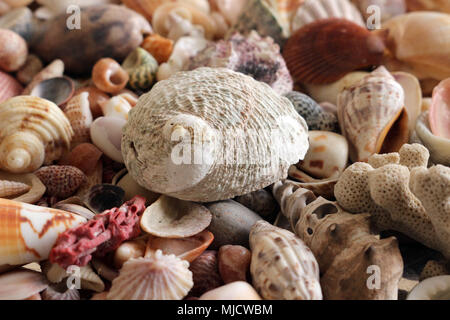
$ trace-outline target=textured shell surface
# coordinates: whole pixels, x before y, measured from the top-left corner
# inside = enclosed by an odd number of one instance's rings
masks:
[[[71,166],[62,165],[53,165],[49,166],[44,166],[39,169],[34,174],[43,182],[47,189],[47,194],[51,196],[66,198],[70,196],[86,181],[86,177],[84,173],[79,169],[75,167]]]
[[[8,74],[2,71],[0,71],[0,103],[3,102],[12,97],[20,95],[23,90],[23,88],[21,84],[14,78]]]
[[[340,94],[338,100],[338,117],[342,133],[344,134],[349,141],[350,147],[350,156],[353,161],[367,161],[369,156],[375,153],[385,153],[398,151],[401,146],[409,140],[408,117],[404,108],[404,91],[401,86],[384,67],[380,67],[369,75],[350,87],[343,90]],[[389,132],[395,132],[395,135],[389,135]],[[399,130],[392,130],[395,128]]]
[[[123,130],[122,152],[125,163],[132,177],[141,185],[150,190],[184,200],[206,202],[227,199],[263,188],[280,179],[286,177],[289,165],[297,162],[304,157],[308,148],[307,126],[303,118],[299,116],[288,99],[278,95],[266,84],[255,80],[248,76],[222,68],[200,68],[193,71],[178,73],[167,80],[158,82],[150,92],[140,97],[138,104],[130,111],[129,119]],[[190,150],[194,150],[197,155],[192,159]],[[279,143],[271,142],[275,138]],[[181,147],[188,151],[183,153]]]
[[[86,218],[64,211],[36,206],[5,199],[0,199],[0,265],[7,264],[16,265],[39,261],[46,259],[59,234],[70,228],[85,222]]]
[[[0,197],[3,198],[8,198],[8,197],[21,195],[27,192],[31,189],[31,186],[27,184],[21,182],[4,180],[0,180]]]
[[[122,65],[123,68],[128,72],[129,76],[129,84],[133,89],[142,90],[148,90],[154,83],[156,79],[156,75],[158,68],[158,63],[152,55],[143,48],[138,47],[126,58]]]
[[[121,269],[118,277],[113,280],[111,288],[107,296],[108,300],[180,300],[184,298],[193,286],[193,281],[192,272],[188,269],[189,263],[178,258],[173,255],[164,255],[159,249],[155,254],[149,257],[145,257],[127,260]]]
[[[43,163],[47,164],[55,160],[59,159],[64,151],[69,149],[73,133],[70,122],[58,106],[51,102],[41,98],[29,96],[16,96],[0,104],[0,147],[1,161],[0,166],[5,170],[13,172],[30,172],[39,168]]]
[[[77,143],[90,142],[90,125],[92,124],[93,120],[92,112],[91,112],[89,100],[89,92],[84,92],[74,97],[69,101],[64,109],[64,113],[69,120],[74,133],[72,142]]]
[[[254,225],[250,234],[250,245],[252,253],[250,269],[252,276],[254,286],[264,299],[301,300],[322,300],[322,294],[320,283],[319,266],[314,256],[309,248],[304,244],[302,240],[289,231],[273,226],[266,222],[260,221]]]
[[[294,32],[309,23],[322,19],[331,18],[333,17],[346,19],[364,27],[365,25],[363,18],[359,10],[348,0],[306,0],[297,10],[292,19],[291,26],[291,31]]]
[[[259,81],[267,83],[279,94],[285,94],[289,92],[293,89],[293,81],[287,68],[284,60],[280,53],[280,48],[270,37],[262,38],[255,30],[246,36],[236,33],[231,36],[228,40],[222,40],[216,43],[212,43],[194,57],[191,60],[188,70],[192,70],[199,67],[221,67],[246,74]]]
[[[13,183],[21,183],[30,186],[28,192],[19,195],[15,197],[7,197],[11,200],[28,203],[32,204],[38,201],[44,194],[46,190],[45,186],[36,175],[30,173],[28,174],[16,174],[5,172],[0,171],[0,180],[7,181]],[[6,196],[2,195],[0,198],[4,198]]]

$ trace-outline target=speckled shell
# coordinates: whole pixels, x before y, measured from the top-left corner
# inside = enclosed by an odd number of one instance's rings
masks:
[[[375,153],[386,153],[398,151],[403,144],[407,142],[409,138],[408,117],[404,107],[404,91],[401,86],[384,67],[380,67],[369,75],[350,87],[343,90],[340,94],[338,100],[338,117],[342,133],[348,139],[350,146],[350,156],[353,161],[367,161],[369,156]],[[393,134],[389,135],[390,132],[394,132]]]
[[[0,199],[0,265],[8,264],[11,265],[16,265],[39,261],[47,259],[50,251],[56,240],[58,235],[68,229],[78,225],[86,221],[83,217],[64,211],[32,205],[4,199]]]
[[[322,294],[320,283],[319,267],[315,258],[310,249],[305,245],[301,239],[297,237],[291,232],[271,225],[264,221],[259,221],[252,228],[250,235],[250,244],[252,255],[250,269],[255,289],[259,292],[264,299],[273,300],[322,300]]]
[[[159,249],[155,254],[149,257],[131,259],[124,263],[123,267],[121,268],[119,276],[112,281],[112,285],[107,297],[108,300],[182,300],[193,286],[192,272],[188,269],[189,263],[172,255],[164,255]]]
[[[48,164],[55,160],[59,159],[64,151],[69,149],[73,131],[68,119],[61,110],[53,103],[47,100],[41,98],[29,96],[17,96],[6,101],[0,104],[0,167],[4,170],[18,173],[31,172],[39,168],[43,163]]]
[[[46,191],[48,195],[63,198],[67,198],[73,194],[86,180],[85,174],[79,169],[75,167],[71,166],[66,166],[52,165],[50,166],[45,166],[36,171],[35,175],[43,182],[47,189]]]
[[[204,202],[227,199],[263,188],[286,176],[289,165],[303,158],[308,148],[306,123],[296,112],[287,98],[277,95],[267,84],[256,81],[248,76],[222,68],[200,68],[193,71],[177,73],[167,80],[158,82],[150,92],[140,97],[138,104],[130,112],[128,121],[123,130],[122,152],[125,163],[132,177],[141,185],[152,191],[165,194],[179,199]],[[182,144],[183,147],[196,149],[202,158],[192,161],[185,155],[184,163],[179,162],[177,151],[182,137],[186,138]],[[275,156],[272,162],[270,156],[271,151]],[[194,132],[194,137],[190,137],[190,132]],[[238,138],[231,142],[232,137]]]
[[[237,21],[230,29],[228,34],[231,36],[235,31],[246,34],[254,30],[258,32],[261,36],[268,36],[274,39],[274,41],[282,47],[289,36],[289,27],[283,24],[283,22],[281,18],[274,8],[269,5],[266,0],[248,0]]]
[[[64,61],[67,71],[74,74],[88,74],[91,70],[93,65],[102,57],[109,57],[120,62],[134,49],[142,42],[144,33],[151,33],[152,29],[147,21],[139,14],[127,8],[114,5],[99,5],[81,8],[81,29],[74,29],[67,33],[67,24],[68,14],[64,13],[44,23],[35,38],[32,47],[34,52],[47,62],[59,58]],[[73,50],[76,46],[77,50]]]
[[[343,18],[353,22],[365,28],[365,24],[362,15],[354,5],[348,0],[306,0],[297,10],[292,19],[291,26],[291,31],[294,32],[308,24],[321,19],[332,18]]]
[[[188,70],[193,70],[199,67],[222,67],[248,75],[259,81],[267,83],[278,93],[283,95],[289,92],[293,89],[293,81],[287,68],[284,60],[280,53],[280,48],[270,37],[262,38],[256,31],[252,31],[246,36],[236,33],[227,40],[223,40],[216,43],[212,43],[194,57],[191,60]]]
[[[149,90],[154,83],[156,79],[156,75],[158,68],[158,63],[151,54],[142,48],[138,47],[126,58],[122,65],[123,68],[128,72],[129,76],[129,84],[132,89],[139,90]]]
[[[339,130],[339,126],[337,118],[334,114],[325,111],[312,99],[308,96],[304,94],[294,91],[293,91],[285,95],[292,103],[297,112],[304,118],[308,126],[308,129],[311,130],[332,131],[336,132]]]

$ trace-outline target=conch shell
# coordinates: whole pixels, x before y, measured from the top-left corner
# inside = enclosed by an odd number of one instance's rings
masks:
[[[206,202],[227,199],[263,188],[286,176],[289,165],[297,162],[304,157],[308,148],[308,139],[306,122],[297,113],[288,99],[277,94],[265,83],[259,82],[246,75],[222,68],[199,68],[189,72],[179,72],[167,80],[158,82],[150,92],[140,97],[138,104],[130,112],[128,121],[123,130],[122,153],[127,168],[134,179],[141,185],[152,191],[184,200]],[[196,159],[191,157],[191,150],[196,154]]]
[[[49,253],[59,234],[70,228],[85,222],[86,218],[64,211],[36,206],[5,199],[0,199],[0,265],[8,264],[11,265],[17,265],[44,260],[48,258]]]
[[[53,103],[49,101],[38,97],[26,96],[17,96],[6,101],[0,104],[0,168],[9,172],[20,173],[31,172],[37,169],[43,164],[50,164],[51,162],[60,158],[64,150],[69,150],[73,132],[69,121],[62,111]]]
[[[409,138],[408,117],[404,107],[404,92],[401,86],[389,73],[384,67],[380,67],[369,75],[350,87],[343,90],[340,94],[338,100],[338,117],[342,133],[348,139],[350,146],[350,156],[353,161],[367,161],[369,156],[375,153],[386,153],[398,151],[403,144],[407,142]]]

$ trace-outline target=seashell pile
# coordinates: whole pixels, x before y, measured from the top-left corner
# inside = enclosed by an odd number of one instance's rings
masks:
[[[450,4],[443,0],[0,0],[0,300],[431,300],[450,299]]]

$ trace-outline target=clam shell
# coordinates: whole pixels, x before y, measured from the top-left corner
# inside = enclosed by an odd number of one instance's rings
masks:
[[[8,74],[1,71],[0,72],[0,103],[1,103],[7,100],[12,97],[20,95],[23,89],[22,85],[14,78],[12,77]]]
[[[121,150],[122,130],[126,123],[126,120],[120,118],[112,117],[99,117],[91,124],[90,131],[91,140],[105,155],[109,157],[113,160],[122,163],[124,162]]]
[[[0,180],[0,198],[9,198],[22,195],[27,192],[31,189],[31,186],[27,184],[19,182],[13,181],[4,180]]]
[[[59,234],[70,228],[78,225],[86,221],[83,217],[59,210],[41,207],[0,198],[0,265],[6,264],[15,265],[44,260],[48,258],[49,253]]]
[[[384,67],[380,67],[362,80],[350,87],[343,90],[340,94],[338,100],[338,117],[342,133],[348,140],[350,147],[350,157],[353,162],[360,161],[367,161],[369,156],[376,153],[384,153],[395,152],[399,150],[401,146],[409,140],[408,116],[404,106],[404,91],[400,84],[394,79]]]
[[[147,252],[153,252],[151,251],[161,250],[165,254],[174,254],[179,258],[191,262],[201,255],[210,245],[213,241],[214,237],[212,233],[206,230],[205,230],[193,236],[184,238],[163,238],[151,236],[148,241],[147,246]]]
[[[252,255],[250,269],[255,289],[259,292],[264,299],[273,300],[273,299],[292,300],[322,300],[322,293],[320,285],[320,277],[318,264],[310,249],[304,244],[302,240],[289,231],[273,226],[268,223],[263,221],[259,221],[252,228],[250,235],[250,244]]]
[[[446,275],[444,276],[440,276],[429,278],[421,282],[411,290],[411,291],[408,295],[407,300],[450,300],[450,275]]]
[[[340,18],[348,20],[357,24],[365,28],[365,24],[362,16],[358,9],[348,0],[306,0],[297,10],[292,19],[291,24],[291,32],[293,33],[308,24],[322,19],[333,18]]]
[[[45,278],[41,273],[28,270],[24,269],[18,269],[0,275],[0,300],[20,300],[25,299],[34,295],[44,290],[49,286]]]
[[[0,43],[8,45],[3,45],[0,49],[0,70],[8,72],[17,71],[25,63],[28,53],[28,47],[26,41],[18,34],[10,30],[6,29],[0,29]]]
[[[44,80],[36,85],[30,93],[31,96],[35,96],[43,98],[52,102],[59,106],[61,106],[68,102],[72,97],[74,93],[75,89],[75,84],[70,78],[66,77],[57,77],[45,80]]]
[[[285,176],[289,165],[296,162],[303,157],[307,150],[306,123],[296,112],[287,98],[279,96],[267,84],[256,81],[250,77],[233,71],[221,68],[200,68],[189,72],[180,72],[165,81],[159,81],[150,92],[141,96],[138,103],[129,113],[129,119],[123,130],[122,151],[126,166],[135,181],[149,190],[184,200],[205,202],[227,199],[263,188]],[[177,154],[183,149],[197,150],[197,159],[189,159],[191,154],[185,154],[182,160]],[[228,108],[222,108],[224,99],[230,103]],[[270,136],[275,139],[280,139],[280,143],[270,142]],[[275,160],[271,163],[269,153],[275,154]],[[276,138],[271,134],[277,131]],[[231,137],[238,138],[234,142]]]
[[[86,177],[84,173],[76,167],[70,166],[62,166],[54,165],[52,166],[48,166],[42,167],[34,173],[42,181],[47,189],[46,191],[48,195],[62,198],[66,198],[74,194],[79,187],[86,181]]]
[[[444,81],[443,81],[433,90],[432,103],[430,107],[429,114],[429,122],[432,133],[436,136],[446,139],[450,139],[450,78]]]
[[[40,199],[41,199],[44,194],[46,190],[45,186],[36,175],[32,174],[15,174],[3,172],[0,171],[0,180],[4,180],[12,182],[16,182],[24,184],[30,186],[30,188],[27,192],[9,200],[14,200],[20,202],[31,203],[29,204],[35,203]],[[5,196],[0,196],[1,197]]]
[[[140,225],[143,231],[156,236],[167,238],[183,238],[195,235],[208,227],[212,218],[211,214],[207,208],[202,205],[192,202],[175,199],[163,195],[145,210],[140,221]]]
[[[296,31],[288,40],[282,52],[289,70],[295,81],[310,84],[323,84],[335,82],[348,73],[360,69],[372,66],[377,66],[381,64],[385,46],[381,38],[362,27],[352,22],[345,19],[333,18],[328,18],[311,23]]]
[[[156,75],[158,68],[158,63],[155,59],[149,52],[142,48],[138,47],[126,58],[122,64],[122,67],[128,72],[129,76],[129,84],[132,89],[139,90],[146,90],[150,89],[156,80]]]
[[[419,117],[416,126],[416,130],[417,136],[422,144],[429,150],[431,159],[434,163],[441,164],[448,166],[450,165],[450,139],[447,139],[433,135],[430,129],[429,120],[429,111],[424,111]]]
[[[86,199],[86,204],[90,209],[96,213],[101,213],[106,210],[116,207],[120,207],[124,201],[123,202],[124,194],[124,190],[117,186],[109,184],[100,184],[92,187],[89,192]]]
[[[111,288],[107,296],[108,300],[180,300],[186,296],[189,291],[193,286],[192,273],[188,268],[189,263],[178,258],[173,255],[164,255],[159,249],[154,255],[144,258],[131,259],[124,264],[118,277],[113,280]]]
[[[74,134],[72,141],[73,144],[77,144],[91,141],[90,140],[90,127],[93,121],[93,117],[91,112],[89,100],[89,92],[84,92],[72,98],[67,104],[64,109],[64,113],[69,120],[73,130]]]

